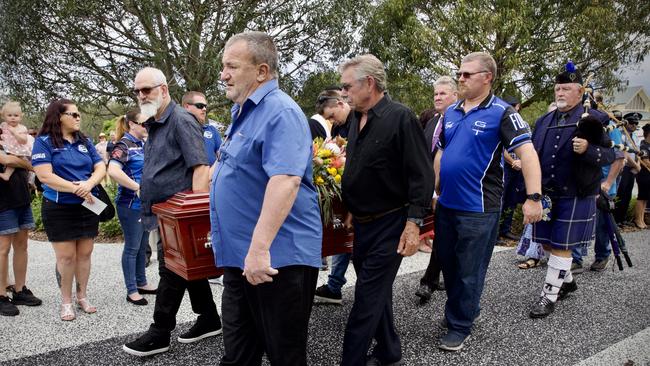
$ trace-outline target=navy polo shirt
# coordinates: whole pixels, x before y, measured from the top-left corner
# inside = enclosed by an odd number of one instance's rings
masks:
[[[312,142],[306,118],[298,105],[286,94],[279,89],[277,80],[273,79],[259,86],[243,105],[235,104],[232,110],[232,123],[226,132],[210,187],[210,208],[211,234],[217,267],[244,267],[244,261],[249,249],[254,229],[259,219],[269,179],[276,175],[300,176],[300,186],[294,203],[289,213],[276,235],[270,247],[271,266],[278,268],[293,265],[302,265],[317,267],[321,266],[322,225],[315,187],[312,181]]]
[[[220,135],[217,129],[213,126],[206,123],[206,124],[202,126],[205,149],[208,160],[210,166],[212,166],[216,160],[216,154],[219,149],[222,142]]]
[[[522,145],[530,142],[530,127],[513,107],[491,94],[476,107],[465,113],[463,109],[464,99],[450,106],[444,114],[443,126],[437,146],[443,151],[440,167],[440,187],[441,191],[439,202],[446,207],[457,210],[475,212],[495,212],[500,211],[503,188],[503,171],[501,160],[504,147],[510,152]]]
[[[65,180],[72,182],[77,181],[84,181],[90,178],[94,170],[94,166],[99,163],[103,164],[102,158],[100,157],[92,143],[89,140],[79,139],[71,143],[64,139],[64,145],[59,148],[54,146],[50,137],[41,135],[35,140],[32,152],[32,165],[36,166],[44,164],[51,164],[53,173]],[[42,186],[44,190],[43,194],[45,198],[58,203],[67,204],[78,204],[84,201],[82,198],[72,193],[64,192],[59,192],[44,184]],[[96,189],[93,189],[93,194],[97,195]]]
[[[120,166],[125,174],[140,185],[144,163],[144,152],[143,148],[144,142],[138,139],[129,133],[125,133],[121,140],[116,143],[110,155],[110,160],[109,164],[116,164]],[[141,203],[135,191],[119,185],[118,189],[118,193],[115,199],[116,205],[130,208],[136,210],[140,209]]]

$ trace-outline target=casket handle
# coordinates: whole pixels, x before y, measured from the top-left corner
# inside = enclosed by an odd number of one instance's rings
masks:
[[[211,238],[208,238],[204,245],[205,248],[208,249],[212,248],[212,245]]]

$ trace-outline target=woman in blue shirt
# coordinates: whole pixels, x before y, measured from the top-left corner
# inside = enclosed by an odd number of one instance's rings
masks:
[[[140,203],[139,194],[140,184],[144,162],[143,140],[147,133],[143,124],[145,120],[137,109],[129,112],[118,120],[116,138],[118,140],[111,154],[108,167],[108,175],[119,184],[118,193],[116,200],[117,213],[124,235],[125,243],[122,256],[122,266],[127,293],[126,300],[136,305],[147,305],[148,301],[140,295],[155,293],[156,289],[148,284],[145,272],[145,252],[148,244],[149,232],[145,231],[140,218]]]
[[[98,311],[87,299],[87,286],[89,277],[94,240],[98,233],[99,216],[82,205],[84,201],[91,204],[98,200],[98,191],[96,187],[105,176],[106,168],[91,141],[80,132],[81,116],[75,104],[71,100],[61,99],[51,102],[47,109],[44,122],[34,145],[32,153],[32,165],[43,187],[42,219],[48,239],[52,244],[56,257],[56,273],[62,298],[60,317],[64,322],[76,319],[72,303],[72,283],[74,278],[76,285],[76,301],[79,308],[87,314]]]

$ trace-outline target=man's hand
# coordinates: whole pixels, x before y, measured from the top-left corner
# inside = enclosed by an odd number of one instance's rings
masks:
[[[413,222],[407,221],[404,229],[401,235],[399,243],[397,252],[403,256],[410,256],[417,252],[419,244],[419,238],[420,230],[418,226]]]
[[[522,207],[522,211],[524,216],[523,223],[524,225],[537,222],[541,220],[543,211],[542,203],[533,201],[534,200],[527,199],[524,203]]]
[[[245,259],[244,268],[242,275],[246,277],[247,281],[253,285],[256,285],[273,281],[272,276],[277,274],[279,271],[271,267],[270,254],[269,250],[255,250],[251,247]]]
[[[514,170],[519,171],[521,170],[521,160],[517,159],[516,161],[515,159],[511,165],[511,166]]]
[[[578,154],[582,154],[585,153],[589,144],[587,140],[582,138],[574,137],[572,141],[573,141],[573,151]]]
[[[611,187],[611,185],[606,181],[605,181],[601,183],[601,191],[604,192],[608,193]]]

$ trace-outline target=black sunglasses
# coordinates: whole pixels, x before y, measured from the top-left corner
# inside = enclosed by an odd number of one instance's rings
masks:
[[[198,109],[207,109],[207,107],[208,105],[204,103],[192,103],[194,104],[190,104],[194,106]]]
[[[455,74],[457,79],[460,79],[461,76],[466,79],[468,79],[473,75],[481,73],[486,73],[490,71],[484,70],[483,71],[471,72],[456,72],[456,74]]]
[[[81,118],[81,114],[76,112],[66,112],[62,113],[62,114],[70,116],[76,119],[79,118]]]
[[[139,96],[140,92],[141,93],[145,95],[149,95],[153,89],[154,89],[163,85],[164,84],[160,84],[150,87],[146,87],[138,89],[133,89],[132,91],[135,96]]]

